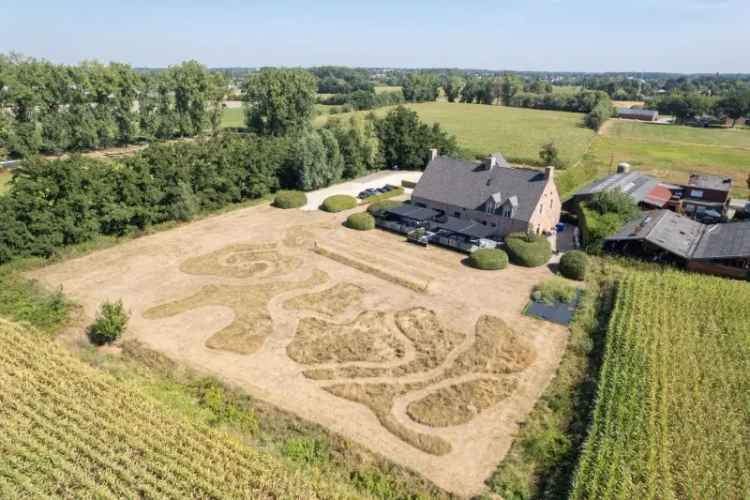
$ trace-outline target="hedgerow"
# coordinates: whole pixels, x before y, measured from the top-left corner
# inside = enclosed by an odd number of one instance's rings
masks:
[[[486,248],[487,249],[479,249],[471,253],[468,260],[469,263],[472,267],[483,270],[497,270],[504,269],[508,263],[508,255],[503,250]]]
[[[352,214],[347,218],[346,225],[349,228],[362,231],[374,229],[375,225],[375,221],[373,216],[367,212],[362,212],[360,213]]]
[[[403,203],[398,201],[390,200],[383,200],[370,204],[367,209],[368,212],[373,215],[377,215],[379,213],[383,210],[394,208],[401,206]]]
[[[320,208],[324,211],[334,213],[351,209],[358,205],[358,200],[352,196],[346,195],[333,195],[326,198],[323,202]]]
[[[277,192],[274,199],[273,205],[281,209],[299,208],[307,204],[307,197],[305,193],[300,191],[293,191],[283,190]]]
[[[560,273],[567,278],[582,281],[585,277],[588,262],[588,258],[586,254],[579,250],[574,250],[565,253],[560,260],[559,265]]]
[[[537,267],[546,264],[551,257],[552,253],[550,244],[544,236],[527,233],[512,233],[505,237],[505,241],[512,263],[526,267]]]

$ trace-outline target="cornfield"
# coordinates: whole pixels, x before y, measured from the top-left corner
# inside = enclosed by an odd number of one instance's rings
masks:
[[[575,475],[571,497],[575,499],[637,498],[642,499],[750,499],[750,286],[746,283],[683,273],[676,271],[655,272],[631,271],[620,283],[614,311],[610,321],[604,362],[601,371],[592,425]]]
[[[80,362],[56,343],[7,321],[0,320],[0,469],[0,498],[214,498],[359,498],[363,496],[336,484],[329,483],[317,473],[288,467],[275,459],[246,446],[227,434],[186,419],[140,393],[138,389]]]

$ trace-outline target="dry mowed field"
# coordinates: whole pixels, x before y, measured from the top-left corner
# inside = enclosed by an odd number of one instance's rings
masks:
[[[511,267],[500,272],[481,272],[462,265],[460,255],[446,250],[410,246],[401,237],[380,231],[356,232],[341,225],[347,214],[279,210],[266,205],[224,214],[35,271],[34,276],[51,288],[62,286],[66,294],[79,301],[90,318],[103,300],[121,298],[133,314],[127,335],[203,372],[214,374],[260,398],[338,432],[427,477],[444,489],[462,495],[476,494],[508,450],[513,435],[554,374],[567,341],[568,330],[521,315],[532,286],[550,275],[549,270]]]

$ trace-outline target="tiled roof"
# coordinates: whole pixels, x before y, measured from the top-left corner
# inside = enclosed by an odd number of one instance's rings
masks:
[[[477,211],[489,198],[499,196],[503,203],[514,196],[518,205],[517,211],[513,215],[514,219],[529,220],[544,190],[547,181],[543,172],[531,169],[515,168],[500,164],[490,169],[486,165],[440,156],[431,161],[414,190],[413,197],[425,199]]]

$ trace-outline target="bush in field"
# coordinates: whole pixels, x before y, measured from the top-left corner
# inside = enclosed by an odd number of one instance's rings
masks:
[[[576,250],[565,253],[562,257],[559,264],[559,268],[560,272],[564,277],[575,280],[584,280],[588,262],[588,258],[584,252]]]
[[[89,337],[94,344],[101,345],[111,343],[118,339],[125,331],[129,318],[129,314],[125,309],[121,300],[114,302],[105,301],[100,307],[94,323],[89,329]]]
[[[545,236],[528,233],[512,233],[505,237],[505,240],[512,263],[527,267],[537,267],[546,264],[551,257],[552,253],[551,247]]]
[[[363,231],[374,229],[375,225],[375,221],[374,217],[370,214],[366,212],[362,212],[360,213],[353,214],[348,217],[346,222],[346,226],[352,229]]]
[[[486,248],[474,251],[469,257],[469,263],[472,267],[483,270],[495,270],[504,269],[508,263],[508,255],[503,250]]]
[[[356,198],[346,195],[334,195],[325,199],[320,207],[324,211],[334,213],[351,209],[357,206],[358,202]]]
[[[307,202],[307,198],[304,192],[298,191],[278,191],[274,199],[273,204],[276,207],[284,209],[297,208],[304,206]]]
[[[376,202],[369,205],[367,209],[368,212],[373,215],[377,215],[380,211],[398,207],[404,203],[398,201],[390,200],[384,200],[382,201]]]

